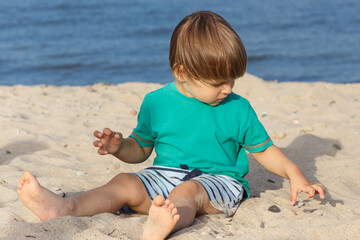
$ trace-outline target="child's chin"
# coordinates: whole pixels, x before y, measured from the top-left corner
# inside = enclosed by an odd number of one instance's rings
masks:
[[[221,102],[215,102],[211,103],[208,103],[208,105],[212,106],[216,106]]]

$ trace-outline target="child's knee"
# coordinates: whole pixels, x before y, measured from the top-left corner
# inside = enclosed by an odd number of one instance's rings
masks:
[[[125,173],[120,173],[110,180],[108,184],[125,184],[123,183],[131,182],[132,180],[132,178],[133,174]]]
[[[203,188],[201,184],[196,181],[193,181],[189,180],[191,181],[186,181],[177,186],[173,189],[171,193],[175,194],[178,193],[184,196],[191,197],[193,198],[199,194],[202,194],[204,189]]]
[[[111,180],[107,185],[109,186],[120,195],[125,196],[129,198],[143,198],[148,195],[145,187],[142,182],[136,175],[129,173],[120,173]]]
[[[120,191],[126,190],[127,191],[135,192],[140,189],[141,189],[142,185],[143,185],[140,179],[134,175],[129,173],[120,173],[111,180],[110,181],[110,182],[106,185],[111,186]]]

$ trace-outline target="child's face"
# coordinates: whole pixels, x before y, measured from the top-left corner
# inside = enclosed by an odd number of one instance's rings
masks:
[[[206,83],[201,81],[191,80],[186,80],[184,81],[176,81],[176,85],[179,91],[183,94],[188,97],[195,98],[200,101],[212,106],[216,106],[228,96],[232,91],[234,84],[234,79],[229,82],[217,83]]]

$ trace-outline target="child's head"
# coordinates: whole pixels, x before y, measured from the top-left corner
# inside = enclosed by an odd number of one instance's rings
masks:
[[[240,38],[227,21],[220,16],[214,13],[206,11],[199,11],[185,17],[176,27],[172,35],[170,44],[169,57],[170,66],[174,75],[178,79],[184,77],[193,80],[197,80],[205,82],[228,82],[242,76],[245,72],[247,62],[247,58],[245,49]]]

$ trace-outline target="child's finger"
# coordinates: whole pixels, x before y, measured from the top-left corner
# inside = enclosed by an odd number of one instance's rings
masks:
[[[102,133],[96,130],[95,132],[94,130],[94,136],[98,138],[100,138],[104,135]]]
[[[103,131],[104,134],[108,136],[111,136],[113,133],[113,131],[108,128],[104,128]]]
[[[122,139],[122,134],[118,132],[114,132],[113,136],[114,134],[114,138],[118,139],[118,140]]]
[[[99,154],[102,155],[107,155],[108,153],[105,149],[101,148],[99,148],[98,151]]]
[[[315,184],[314,187],[319,194],[321,199],[324,199],[325,197],[325,192],[326,192],[323,186],[324,185],[319,184]]]
[[[307,189],[308,197],[308,198],[312,198],[316,195],[316,191],[314,187],[315,186],[311,186]]]
[[[295,205],[298,193],[298,191],[296,190],[291,190],[290,197],[291,201],[291,205],[294,206]]]
[[[103,147],[103,143],[101,141],[97,140],[93,142],[93,145],[96,147]]]

